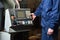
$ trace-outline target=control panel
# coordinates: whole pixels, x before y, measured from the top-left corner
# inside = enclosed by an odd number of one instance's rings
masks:
[[[9,15],[13,16],[14,16],[14,20],[12,21],[11,19],[12,24],[14,24],[14,26],[12,25],[13,26],[9,27],[16,31],[16,30],[20,31],[18,30],[27,30],[28,32],[28,28],[29,29],[33,26],[33,22],[31,16],[30,9],[27,9],[24,8],[20,9],[10,10],[10,12],[13,12]],[[13,15],[11,15],[11,14],[12,14]]]

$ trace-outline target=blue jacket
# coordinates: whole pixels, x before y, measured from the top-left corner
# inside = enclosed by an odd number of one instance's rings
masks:
[[[45,27],[54,28],[56,23],[57,25],[58,23],[59,17],[59,13],[58,8],[59,0],[42,0],[41,4],[40,4],[34,13],[36,16],[41,16],[41,23],[42,27]]]

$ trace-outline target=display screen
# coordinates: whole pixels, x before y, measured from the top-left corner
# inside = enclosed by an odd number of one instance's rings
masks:
[[[19,10],[18,9],[17,13],[16,13],[18,18],[26,18],[26,16],[25,11]]]
[[[20,10],[16,10],[16,12],[15,10],[17,18],[23,18],[21,19],[26,18],[31,18],[30,14],[31,16],[30,10],[24,9]]]
[[[15,10],[15,13],[14,10],[10,10],[11,15],[12,14],[17,18],[23,18],[21,19],[27,18],[31,18],[30,14],[31,16],[31,14],[29,9],[27,9],[23,8],[25,9]]]

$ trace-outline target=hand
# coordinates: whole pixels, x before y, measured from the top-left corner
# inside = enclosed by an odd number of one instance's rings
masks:
[[[15,16],[11,16],[11,20],[14,20],[15,18]]]
[[[20,9],[19,5],[16,9]]]
[[[54,31],[53,29],[49,28],[47,33],[48,35],[52,35]]]
[[[33,20],[37,17],[33,14],[35,13],[31,13],[32,20]]]

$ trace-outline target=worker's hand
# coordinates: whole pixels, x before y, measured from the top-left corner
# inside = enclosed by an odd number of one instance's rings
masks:
[[[53,29],[49,28],[47,33],[48,35],[52,35],[54,31]]]
[[[11,20],[14,20],[15,18],[15,16],[11,16]]]
[[[32,20],[33,20],[37,17],[33,14],[35,13],[31,13]]]
[[[20,9],[20,6],[19,6],[17,7],[16,8],[16,9]]]

